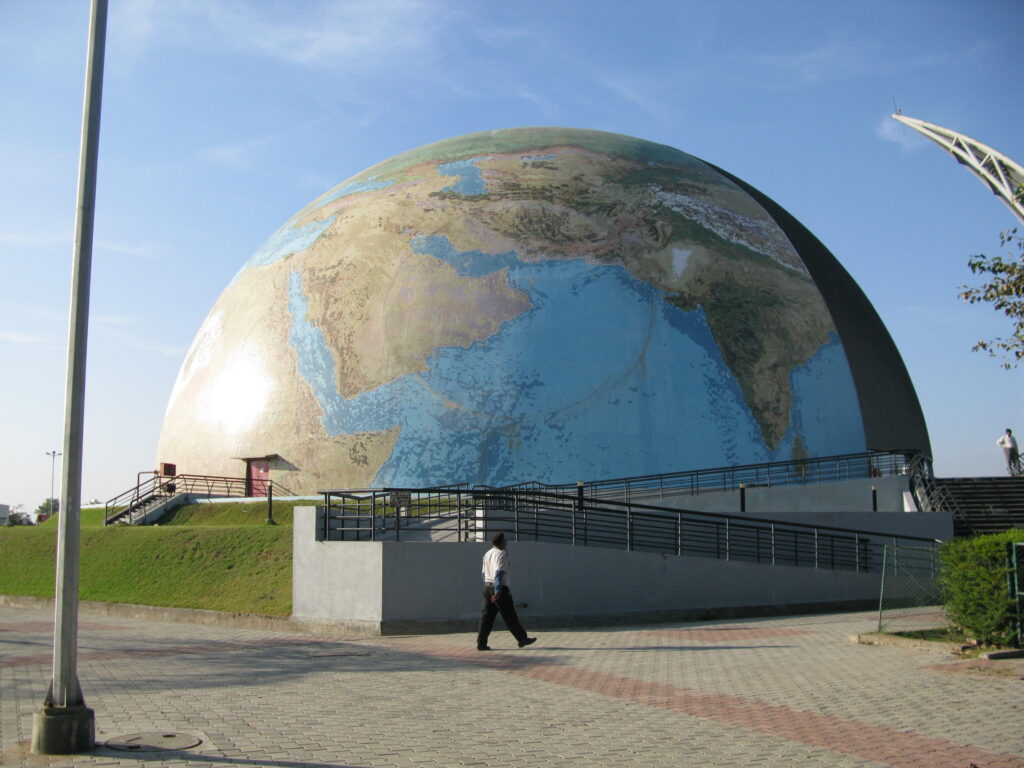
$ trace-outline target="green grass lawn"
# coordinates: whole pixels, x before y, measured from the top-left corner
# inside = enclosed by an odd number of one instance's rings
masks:
[[[159,522],[159,526],[264,526],[267,516],[267,501],[260,502],[223,502],[197,503],[182,506],[166,514]],[[273,505],[273,519],[275,524],[283,526],[292,526],[294,506],[315,506],[318,501],[310,500],[274,500]]]
[[[235,509],[187,511],[172,524],[148,527],[124,526],[102,527],[102,510],[84,510],[80,554],[80,596],[83,600],[288,616],[291,611],[291,554],[292,538],[290,502],[275,502],[275,521],[280,514],[280,525],[265,526],[266,509],[258,504],[192,505],[204,508],[218,506],[243,508]],[[0,594],[52,597],[54,593],[57,520],[40,526],[0,528]],[[211,522],[207,514],[221,517],[221,524]],[[223,521],[233,519],[240,521],[226,526]]]

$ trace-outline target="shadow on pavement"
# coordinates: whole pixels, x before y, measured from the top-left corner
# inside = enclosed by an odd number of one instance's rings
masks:
[[[252,759],[240,757],[230,757],[186,750],[168,750],[156,752],[129,752],[102,747],[99,747],[87,754],[92,757],[108,757],[123,760],[136,760],[141,764],[157,761],[166,762],[177,760],[186,761],[191,765],[207,763],[216,765],[263,766],[274,768],[369,768],[364,766],[316,761],[299,761],[268,759]]]

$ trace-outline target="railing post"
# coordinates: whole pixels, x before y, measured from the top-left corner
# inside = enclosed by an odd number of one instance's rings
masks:
[[[731,546],[730,537],[730,519],[726,517],[725,534],[725,558],[727,561],[730,560],[731,553],[730,544]],[[741,488],[743,487],[741,483]]]
[[[377,492],[371,492],[371,541],[376,541],[377,523]],[[382,523],[382,529],[384,526],[382,521]]]
[[[682,557],[682,513],[677,513],[676,526],[676,533],[677,555]]]
[[[576,544],[576,527],[577,509],[579,504],[578,500],[573,500],[571,507],[571,542],[574,547]]]
[[[814,565],[815,569],[819,568],[819,549],[818,530],[816,527],[814,530]]]
[[[771,531],[771,539],[770,543],[771,553],[771,563],[774,565],[776,562],[775,534],[775,526],[772,522],[770,527]]]
[[[886,559],[887,551],[888,547],[883,547],[882,575],[881,576],[880,595],[878,613],[878,622],[877,631],[882,632],[883,622],[882,618],[883,614],[883,605],[885,589]]]
[[[394,509],[395,529],[395,540],[396,542],[400,541],[400,508],[396,505]]]
[[[514,530],[514,541],[519,542],[519,517],[518,502],[519,498],[517,494],[513,492],[512,499]]]
[[[463,541],[462,508],[461,497],[461,491],[457,490],[456,493],[457,515],[457,541]]]
[[[627,538],[627,551],[632,551],[632,543],[633,533],[632,529],[633,523],[631,506],[627,506],[626,512],[627,532],[626,530]]]
[[[740,512],[746,512],[746,487],[745,483],[739,483],[739,492]]]
[[[585,486],[583,481],[577,481],[577,502],[582,516],[583,530],[583,541],[585,547],[588,543],[588,535],[587,512],[585,501],[585,494],[584,492]]]
[[[855,572],[860,572],[860,541],[859,534],[855,534]]]

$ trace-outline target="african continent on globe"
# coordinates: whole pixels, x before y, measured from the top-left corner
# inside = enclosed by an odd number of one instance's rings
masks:
[[[214,305],[187,354],[170,397],[158,451],[159,461],[176,462],[181,472],[239,476],[246,458],[270,457],[273,479],[297,494],[342,487],[419,486],[460,482],[501,485],[524,481],[564,482],[864,451],[865,433],[849,363],[827,305],[797,252],[773,218],[748,194],[719,171],[671,147],[613,134],[575,129],[523,128],[473,134],[422,147],[370,168],[319,197],[287,222],[248,260]]]

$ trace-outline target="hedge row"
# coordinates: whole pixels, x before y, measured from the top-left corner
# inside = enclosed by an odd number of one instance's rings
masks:
[[[1019,641],[1015,634],[1016,603],[1010,597],[1008,586],[1009,569],[1007,555],[1007,544],[1013,542],[1024,542],[1024,529],[1014,529],[1003,533],[948,541],[943,544],[940,553],[942,564],[939,581],[946,613],[952,623],[961,627],[980,642],[1001,645],[1012,645]]]

